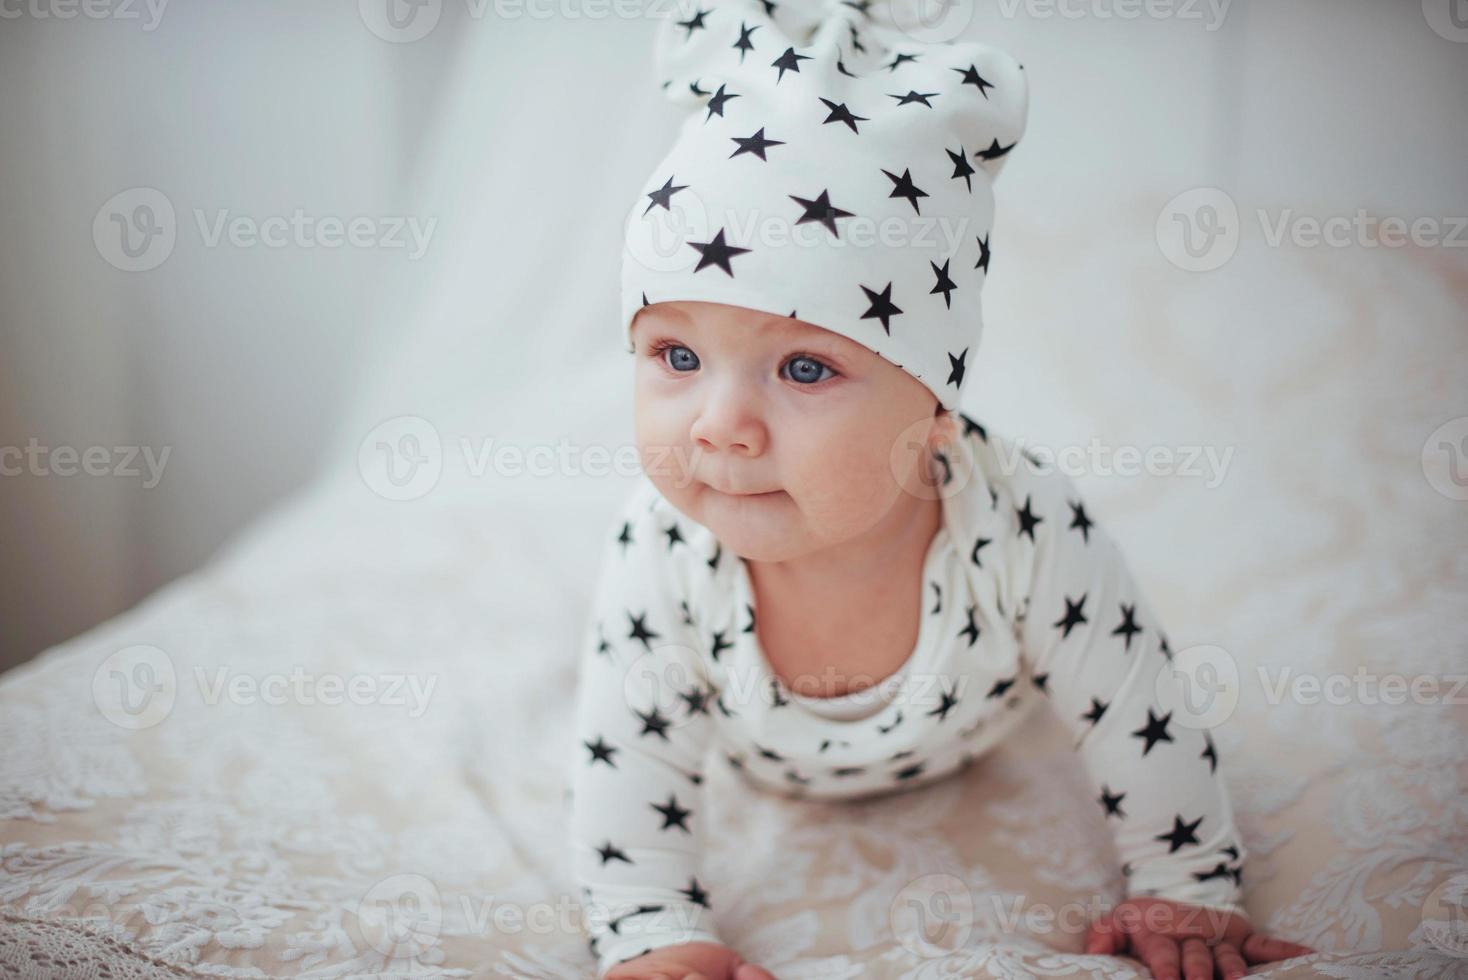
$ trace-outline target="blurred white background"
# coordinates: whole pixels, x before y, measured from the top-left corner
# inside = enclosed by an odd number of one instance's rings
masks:
[[[137,476],[46,473],[12,454],[0,484],[0,669],[93,626],[203,562],[236,532],[356,447],[380,420],[407,413],[509,427],[513,393],[566,370],[613,370],[622,363],[615,319],[621,218],[680,120],[659,96],[649,63],[653,17],[615,17],[595,2],[495,5],[470,0],[205,3],[73,5],[61,0],[0,0],[0,449],[101,447],[114,470],[135,447]],[[1031,118],[1024,145],[998,184],[999,222],[1030,243],[1063,240],[1070,222],[1144,188],[1221,187],[1237,198],[1318,215],[1468,216],[1468,5],[1460,0],[1173,4],[1173,16],[1123,18],[1128,2],[1047,3],[979,2],[967,34],[1015,52],[1031,77]],[[155,267],[130,272],[112,216],[116,194],[147,187],[173,208],[174,243]],[[211,240],[220,219],[258,226],[300,212],[313,222],[367,220],[357,245]],[[1045,263],[1044,245],[997,257],[985,298],[993,332],[1020,331],[1033,302],[1002,264]],[[409,31],[385,28],[388,9],[408,18]],[[154,486],[144,452],[164,465]],[[135,217],[136,191],[119,214]]]

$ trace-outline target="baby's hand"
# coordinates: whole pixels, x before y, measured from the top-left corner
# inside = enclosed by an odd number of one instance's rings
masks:
[[[772,974],[757,966],[745,962],[737,952],[722,945],[708,942],[694,942],[663,947],[615,966],[604,975],[603,980],[775,980]]]
[[[1135,898],[1123,902],[1091,924],[1086,939],[1087,954],[1130,955],[1143,961],[1158,980],[1212,980],[1216,970],[1226,980],[1245,976],[1251,965],[1313,954],[1313,949],[1256,932],[1245,916],[1157,898]]]

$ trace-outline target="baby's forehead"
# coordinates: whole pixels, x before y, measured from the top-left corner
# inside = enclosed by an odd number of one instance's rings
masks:
[[[861,346],[842,335],[789,314],[778,314],[730,304],[691,300],[659,302],[646,306],[638,319],[651,318],[668,325],[686,325],[700,331],[742,331],[747,339],[757,336],[770,339],[822,342],[839,346]]]

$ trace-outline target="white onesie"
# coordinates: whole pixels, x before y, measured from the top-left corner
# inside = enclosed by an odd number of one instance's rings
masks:
[[[709,755],[761,788],[811,799],[848,799],[916,786],[952,775],[998,742],[1045,698],[1069,730],[1123,863],[1127,892],[1241,912],[1242,846],[1208,730],[1181,719],[1157,697],[1156,676],[1174,655],[1115,542],[1087,513],[1070,477],[1053,468],[1039,470],[1006,439],[959,412],[964,434],[944,457],[943,523],[927,551],[919,637],[910,658],[893,676],[854,694],[829,699],[797,697],[775,677],[757,643],[754,596],[744,561],[667,502],[644,475],[607,538],[579,668],[575,755],[570,765],[569,840],[598,975],[620,962],[661,946],[697,941],[718,942],[719,888],[699,871],[703,845],[702,780]]]

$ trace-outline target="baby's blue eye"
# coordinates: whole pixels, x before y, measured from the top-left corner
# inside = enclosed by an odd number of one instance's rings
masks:
[[[792,379],[803,384],[813,384],[824,380],[820,372],[831,370],[818,361],[808,357],[801,356],[792,359],[786,363],[790,368]]]
[[[686,347],[676,346],[665,349],[671,366],[676,371],[691,371],[698,367],[699,362],[696,354]]]

